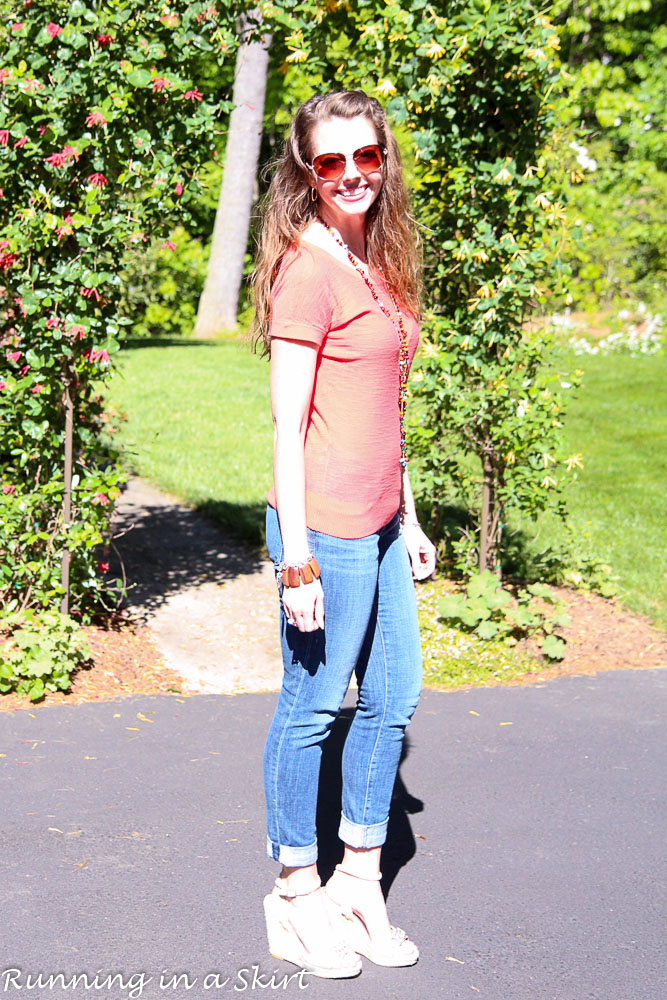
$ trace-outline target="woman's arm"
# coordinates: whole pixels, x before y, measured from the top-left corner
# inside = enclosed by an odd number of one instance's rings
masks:
[[[271,340],[271,400],[274,431],[273,465],[276,500],[283,545],[283,560],[288,564],[304,563],[309,557],[306,520],[305,453],[305,438],[314,383],[318,352],[317,345],[308,342],[286,340],[276,337]],[[310,631],[324,627],[323,594],[320,580],[294,588],[284,587],[282,600],[288,619],[302,631]]]
[[[411,563],[414,578],[421,580],[433,574],[435,568],[436,554],[435,547],[422,530],[417,519],[415,504],[407,468],[403,470],[402,489],[401,520],[402,532]]]

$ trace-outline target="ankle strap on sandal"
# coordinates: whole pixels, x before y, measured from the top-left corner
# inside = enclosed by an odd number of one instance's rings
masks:
[[[295,897],[308,895],[320,889],[321,887],[321,882],[309,889],[302,891],[294,891],[289,888],[285,879],[280,877],[276,877],[275,884],[279,891],[280,896],[287,898],[295,898]]]
[[[380,881],[382,878],[382,874],[380,871],[377,875],[369,876],[363,876],[357,873],[349,871],[340,864],[335,865],[335,870],[356,878],[367,881]]]

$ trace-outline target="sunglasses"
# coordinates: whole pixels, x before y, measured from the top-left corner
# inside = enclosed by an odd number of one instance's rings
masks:
[[[359,147],[352,154],[334,153],[327,153],[321,154],[314,158],[312,164],[308,164],[318,177],[325,181],[338,179],[344,172],[347,164],[347,160],[351,157],[359,171],[364,174],[375,172],[381,169],[384,161],[384,156],[387,151],[376,144]]]

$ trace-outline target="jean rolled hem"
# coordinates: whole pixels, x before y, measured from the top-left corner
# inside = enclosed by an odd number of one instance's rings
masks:
[[[388,824],[388,819],[380,823],[371,825],[364,825],[353,823],[342,814],[338,834],[339,838],[347,845],[357,848],[371,848],[380,846],[385,843]]]
[[[315,863],[318,857],[317,842],[305,847],[298,847],[282,845],[272,842],[267,836],[266,847],[268,857],[283,864],[285,867],[304,867]]]

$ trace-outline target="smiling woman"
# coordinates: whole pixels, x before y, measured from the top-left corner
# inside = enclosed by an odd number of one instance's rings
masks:
[[[268,856],[282,864],[282,873],[264,903],[270,952],[325,978],[357,976],[363,954],[381,966],[414,965],[420,952],[404,932],[390,924],[380,885],[380,852],[387,833],[389,806],[404,734],[420,698],[422,668],[414,581],[433,573],[436,551],[418,525],[407,469],[404,418],[409,368],[418,344],[419,288],[415,239],[408,210],[398,148],[379,103],[361,92],[341,92],[312,98],[299,109],[269,193],[255,278],[256,307],[255,336],[271,356],[271,397],[274,428],[274,481],[267,497],[267,546],[275,567],[280,600],[280,628],[284,670],[283,685],[264,750]],[[343,755],[343,802],[338,834],[345,846],[343,860],[322,892],[318,871],[315,820],[321,751],[355,672],[360,696]]]

